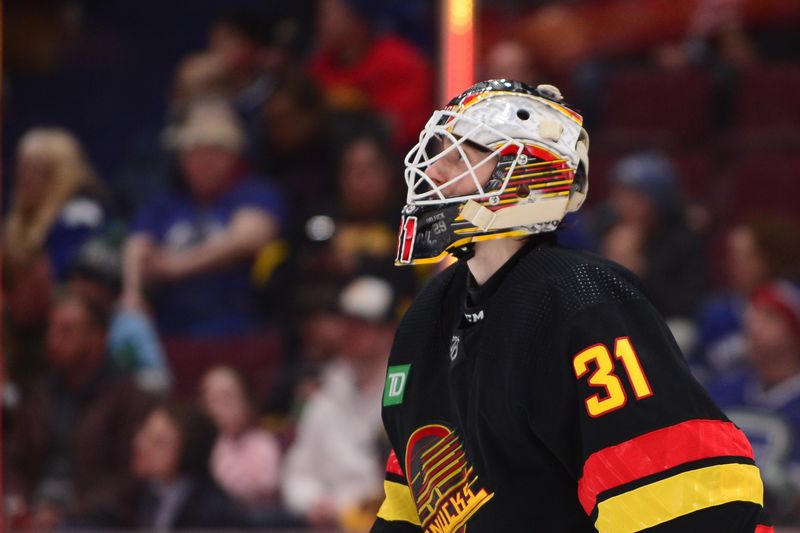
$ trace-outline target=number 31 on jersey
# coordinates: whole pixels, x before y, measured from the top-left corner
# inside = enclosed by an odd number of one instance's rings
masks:
[[[592,417],[599,417],[622,407],[626,404],[627,400],[626,392],[619,378],[615,373],[615,363],[607,347],[602,344],[595,344],[579,352],[573,359],[573,366],[576,377],[580,380],[590,371],[590,364],[596,368],[587,380],[589,385],[603,390],[587,398],[585,402],[588,414]],[[620,337],[615,340],[614,347],[614,358],[621,361],[637,400],[643,399],[653,395],[651,387],[645,375],[637,355],[628,337]]]

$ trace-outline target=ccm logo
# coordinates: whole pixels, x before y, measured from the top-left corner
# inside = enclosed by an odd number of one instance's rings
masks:
[[[477,313],[465,313],[464,316],[466,320],[470,323],[475,323],[484,319],[484,312],[485,311],[481,310]]]

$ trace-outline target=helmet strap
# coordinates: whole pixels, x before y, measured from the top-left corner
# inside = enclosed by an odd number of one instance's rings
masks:
[[[449,250],[449,253],[455,257],[458,261],[465,262],[469,260],[474,257],[475,253],[475,248],[474,243],[470,242],[470,243]]]
[[[568,200],[567,196],[544,199],[533,202],[515,205],[498,211],[493,211],[473,200],[467,201],[459,214],[470,223],[484,231],[488,231],[518,227],[529,226],[536,224],[548,222],[559,222],[563,217]]]

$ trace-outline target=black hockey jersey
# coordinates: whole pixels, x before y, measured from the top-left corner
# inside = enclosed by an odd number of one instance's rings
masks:
[[[764,523],[762,482],[747,438],[721,412],[692,377],[666,324],[644,295],[639,283],[627,270],[596,256],[555,246],[544,236],[528,243],[482,287],[476,288],[466,265],[461,261],[434,278],[416,299],[399,326],[389,364],[383,398],[383,420],[394,451],[387,464],[386,497],[372,531],[376,533],[419,532],[433,533],[600,532],[735,532],[772,531]]]

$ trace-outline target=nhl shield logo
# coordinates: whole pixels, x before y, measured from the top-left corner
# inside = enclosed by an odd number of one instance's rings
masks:
[[[450,348],[449,352],[450,360],[454,362],[458,355],[458,351],[460,340],[460,336],[453,336],[451,340]]]

